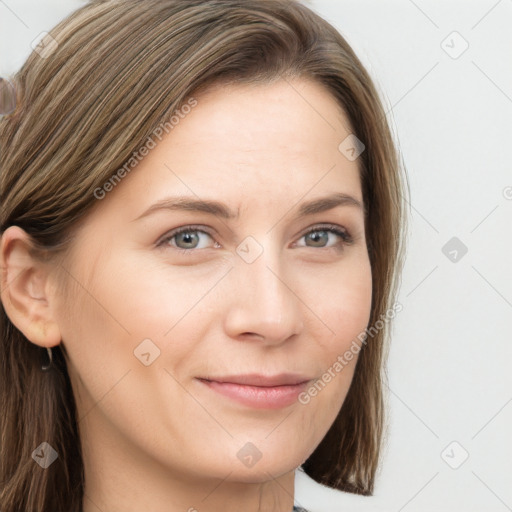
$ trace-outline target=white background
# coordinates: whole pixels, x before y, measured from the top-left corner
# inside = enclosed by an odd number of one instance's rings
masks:
[[[311,0],[310,5],[340,30],[372,74],[389,111],[388,118],[396,133],[409,178],[411,192],[408,254],[399,299],[405,309],[396,318],[389,364],[389,433],[374,496],[367,499],[322,488],[303,474],[297,474],[296,502],[314,512],[369,510],[424,512],[500,512],[512,509],[512,346],[509,326],[512,315],[512,167],[510,153],[512,137],[512,0],[447,1],[421,0]],[[5,76],[17,69],[29,54],[31,41],[84,1],[0,0],[0,75]],[[441,250],[454,236],[458,245],[445,250],[455,263]],[[467,451],[468,459],[456,470],[448,465],[457,466]],[[462,257],[461,242],[469,250]]]

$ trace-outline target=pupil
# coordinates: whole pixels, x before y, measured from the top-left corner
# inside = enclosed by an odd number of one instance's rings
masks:
[[[180,236],[182,241],[185,245],[190,245],[194,246],[197,245],[193,242],[197,242],[198,237],[197,234],[193,233],[182,233],[178,236]]]
[[[328,239],[328,233],[325,231],[317,231],[319,232],[315,232],[308,235],[310,240],[312,241],[315,246],[323,246],[327,243]]]

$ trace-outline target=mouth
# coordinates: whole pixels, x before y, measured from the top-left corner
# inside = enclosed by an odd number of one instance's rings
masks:
[[[197,378],[200,382],[214,392],[240,404],[256,409],[280,409],[289,406],[298,401],[298,396],[307,386],[312,379],[303,375],[293,374],[283,374],[272,376],[266,376],[254,374],[243,375]]]

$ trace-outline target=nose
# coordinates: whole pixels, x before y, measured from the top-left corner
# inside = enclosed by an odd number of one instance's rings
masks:
[[[250,264],[239,260],[231,273],[231,278],[235,283],[229,303],[229,309],[225,317],[225,331],[230,337],[241,340],[258,339],[270,345],[279,345],[301,332],[304,326],[301,310],[301,301],[295,293],[288,274],[282,270],[282,265],[274,258],[265,257],[269,253],[265,251],[258,259]]]

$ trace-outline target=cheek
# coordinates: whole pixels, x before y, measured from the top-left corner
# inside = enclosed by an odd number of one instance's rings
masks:
[[[359,334],[365,331],[370,317],[372,297],[372,276],[370,263],[366,257],[356,258],[342,267],[319,276],[316,287],[311,287],[311,282],[303,284],[303,297],[307,297],[308,304],[322,326],[316,330],[316,337],[318,344],[322,347],[324,354],[332,356],[340,351],[344,351]]]
[[[72,364],[93,397],[101,396],[121,376],[128,370],[132,372],[130,379],[140,374],[156,373],[169,359],[169,352],[172,345],[172,362],[177,368],[186,359],[201,324],[197,321],[192,327],[187,320],[200,310],[197,303],[218,277],[214,275],[200,275],[191,279],[184,275],[187,271],[172,273],[163,264],[142,260],[137,253],[127,254],[122,258],[108,257],[108,253],[94,264],[83,262],[73,268],[69,282],[70,288],[69,299],[61,301],[58,314],[63,341]],[[152,361],[150,371],[140,360],[149,350]],[[187,336],[181,335],[185,329]]]
[[[330,417],[325,424],[333,421],[343,402],[351,383],[360,350],[362,335],[367,328],[371,312],[372,290],[372,278],[370,263],[362,257],[359,263],[336,272],[336,278],[332,275],[327,279],[322,279],[322,286],[313,291],[310,287],[304,289],[304,296],[308,296],[311,310],[315,312],[315,318],[309,326],[310,333],[315,342],[313,358],[320,362],[319,369],[320,377],[299,399],[305,405],[314,402],[320,414]]]

